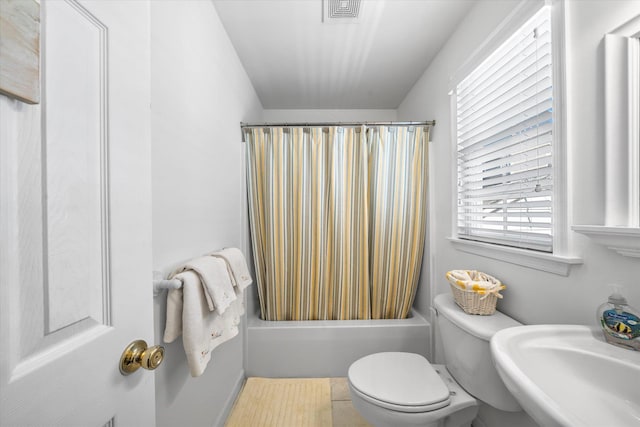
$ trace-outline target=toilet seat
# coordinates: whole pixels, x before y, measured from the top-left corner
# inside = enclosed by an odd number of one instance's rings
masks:
[[[353,390],[365,400],[377,406],[396,411],[416,413],[433,411],[448,406],[451,400],[449,390],[438,374],[424,356],[412,353],[393,352],[373,354],[362,358],[352,364],[348,372],[349,381]]]

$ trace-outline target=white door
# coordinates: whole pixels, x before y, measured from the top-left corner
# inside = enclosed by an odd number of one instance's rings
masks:
[[[0,95],[0,426],[154,426],[154,373],[142,369],[125,378],[118,370],[121,353],[132,340],[143,339],[153,345],[152,312],[149,63],[149,6],[147,1],[111,1],[41,0],[42,104],[34,107]]]

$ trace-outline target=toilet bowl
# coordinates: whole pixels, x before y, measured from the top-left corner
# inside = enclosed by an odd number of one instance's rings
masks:
[[[489,342],[494,333],[504,328],[521,325],[517,321],[499,312],[491,316],[475,316],[464,313],[455,303],[450,294],[442,294],[433,299],[437,315],[436,325],[441,335],[446,365],[431,365],[423,355],[401,352],[390,352],[371,354],[356,361],[349,367],[348,382],[353,405],[368,422],[377,427],[419,426],[424,427],[468,427],[477,414],[479,400],[501,411],[521,411],[520,407],[501,381],[491,360]]]
[[[435,426],[456,427],[469,426],[477,412],[477,401],[456,383],[443,365],[431,365],[422,355],[400,352],[375,353],[362,358],[350,365],[348,376],[353,405],[368,422],[377,427],[387,426]]]

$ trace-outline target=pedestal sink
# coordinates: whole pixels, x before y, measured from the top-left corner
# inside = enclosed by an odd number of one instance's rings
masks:
[[[616,347],[605,342],[600,330],[586,326],[570,325],[530,325],[505,329],[495,334],[491,341],[491,349],[494,362],[501,378],[517,400],[529,415],[543,427],[561,426],[566,427],[590,426],[597,427],[627,427],[640,426],[640,352]]]

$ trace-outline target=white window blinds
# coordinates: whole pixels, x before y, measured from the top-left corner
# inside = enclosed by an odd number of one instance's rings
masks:
[[[553,178],[552,146],[553,142],[551,22],[549,7],[544,7],[462,81],[456,87],[458,175],[458,196],[457,221],[459,238],[543,251],[552,252],[552,210]]]

